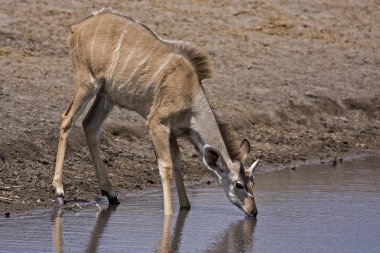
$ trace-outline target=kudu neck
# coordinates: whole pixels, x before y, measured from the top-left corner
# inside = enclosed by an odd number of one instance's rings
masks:
[[[229,155],[224,141],[214,114],[203,91],[198,93],[194,100],[193,112],[193,116],[191,120],[191,128],[192,132],[191,139],[201,152],[202,152],[205,144],[207,144],[218,150],[222,155],[228,166],[232,162]]]

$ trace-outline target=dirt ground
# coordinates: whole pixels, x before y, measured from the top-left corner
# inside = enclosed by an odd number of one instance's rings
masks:
[[[291,168],[297,164],[309,161],[334,162],[358,154],[379,154],[380,146],[380,44],[380,4],[377,0],[291,1],[284,0],[224,1],[96,1],[0,0],[0,151],[6,162],[0,162],[0,213],[5,213],[36,208],[44,208],[54,205],[51,189],[59,129],[60,114],[66,109],[73,90],[71,63],[68,54],[68,42],[69,26],[102,7],[110,6],[144,23],[162,37],[191,41],[209,51],[214,63],[214,77],[204,82],[204,87],[212,104],[231,122],[241,137],[249,138],[253,147],[248,162],[261,158],[260,172],[281,168]],[[109,176],[122,201],[126,193],[161,186],[152,146],[147,134],[144,120],[135,113],[116,108],[105,123],[101,147]],[[66,153],[64,176],[66,200],[95,199],[99,191],[79,119],[70,136]],[[180,141],[186,183],[208,181],[208,175],[195,151],[187,142]]]

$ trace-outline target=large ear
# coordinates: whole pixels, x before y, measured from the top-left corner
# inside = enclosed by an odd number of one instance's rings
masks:
[[[222,176],[226,167],[224,160],[220,152],[214,148],[207,144],[206,144],[203,149],[203,159],[202,159],[205,166],[216,175],[219,181],[221,182]]]
[[[247,156],[250,151],[250,142],[246,139],[244,139],[241,144],[240,146],[238,160],[239,158],[239,161],[243,162],[247,157]]]

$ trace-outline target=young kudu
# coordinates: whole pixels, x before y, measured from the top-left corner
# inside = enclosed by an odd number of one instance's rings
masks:
[[[172,214],[170,184],[173,171],[179,197],[180,207],[190,208],[182,178],[180,153],[176,138],[186,135],[201,154],[203,162],[218,180],[229,199],[249,216],[256,216],[257,211],[253,195],[253,171],[257,162],[248,169],[244,169],[243,162],[250,150],[250,143],[246,140],[240,143],[230,125],[216,116],[208,102],[201,84],[202,79],[211,77],[211,66],[208,54],[199,48],[185,42],[163,40],[145,26],[130,18],[117,13],[109,9],[104,9],[71,27],[70,53],[74,69],[75,92],[70,104],[61,117],[60,134],[53,185],[57,198],[62,204],[64,194],[62,182],[62,175],[66,142],[72,125],[86,107],[91,98],[96,97],[83,122],[83,126],[89,148],[98,179],[101,193],[107,196],[110,204],[120,204],[112,188],[99,153],[99,136],[101,125],[115,104],[127,109],[135,111],[145,118],[157,159],[163,187],[164,201],[164,213],[168,215]]]

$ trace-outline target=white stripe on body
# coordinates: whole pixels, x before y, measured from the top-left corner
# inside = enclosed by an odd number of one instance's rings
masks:
[[[127,29],[125,27],[125,29],[121,35],[119,39],[116,47],[113,53],[112,61],[111,65],[107,70],[107,74],[109,74],[107,79],[111,80],[113,77],[113,73],[115,69],[115,67],[118,61],[120,54],[120,50],[122,42],[126,33],[127,33]]]
[[[156,80],[159,75],[164,69],[166,66],[174,56],[175,55],[171,53],[171,55],[170,53],[166,59],[156,71],[153,75],[149,83],[149,85],[152,85]]]
[[[124,86],[129,84],[129,83],[134,77],[137,72],[141,67],[142,66],[148,61],[154,51],[158,46],[161,42],[159,41],[157,41],[153,47],[150,50],[144,58],[140,61],[132,72],[127,80],[124,85]]]
[[[136,52],[137,51],[136,49],[139,42],[140,44],[141,40],[141,39],[136,41],[135,42],[131,48],[133,49],[128,53],[128,54],[124,61],[123,66],[121,68],[120,72],[115,75],[115,79],[116,78],[123,74],[123,73],[127,67],[130,61]]]

